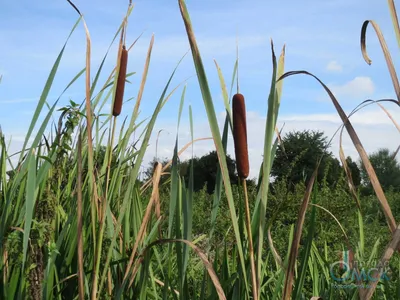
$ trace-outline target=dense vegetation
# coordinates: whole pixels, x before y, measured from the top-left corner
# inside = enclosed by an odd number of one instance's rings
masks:
[[[315,203],[329,211],[332,215],[336,217],[346,230],[350,241],[359,241],[359,235],[358,210],[348,189],[345,172],[342,165],[331,153],[326,151],[329,145],[322,143],[328,139],[322,132],[302,131],[289,132],[282,140],[282,146],[278,147],[276,158],[280,161],[272,167],[272,172],[278,172],[281,176],[276,178],[270,183],[269,206],[267,210],[267,219],[273,218],[276,210],[280,206],[279,216],[271,229],[274,240],[275,246],[279,252],[285,251],[288,235],[287,226],[295,224],[299,207],[307,182],[307,178],[311,177],[315,163],[315,153],[325,154],[325,160],[333,163],[319,168],[318,187],[315,192]],[[186,185],[189,179],[187,171],[192,162],[195,176],[193,180],[194,192],[194,209],[193,234],[198,237],[205,233],[210,225],[209,216],[212,210],[213,196],[218,159],[214,150],[206,155],[180,162],[179,167],[179,172]],[[367,174],[361,166],[361,161],[356,163],[348,156],[346,160],[349,167],[356,186],[361,195],[360,200],[363,207],[361,211],[364,218],[370,220],[363,225],[367,244],[375,243],[379,253],[384,247],[389,241],[389,237],[385,233],[387,229],[384,215],[379,213],[379,205],[376,200]],[[385,148],[370,154],[370,159],[386,194],[394,215],[400,214],[400,194],[398,190],[400,186],[397,182],[397,175],[400,170],[400,164],[389,150]],[[343,235],[329,213],[322,209],[317,212],[317,219],[320,223],[314,234],[314,241],[321,250],[326,242],[332,253],[339,253],[343,248]],[[227,155],[227,162],[232,185],[235,185],[235,199],[240,199],[240,188],[234,159]],[[229,215],[224,213],[229,208],[225,207],[218,216],[216,226],[222,230],[227,227],[230,221]],[[255,203],[257,196],[257,181],[253,180],[247,180],[250,203]],[[161,179],[160,192],[166,199],[170,192],[169,175],[162,175]],[[219,230],[216,230],[216,236],[212,243],[215,248],[223,246],[229,239],[224,235],[218,235]],[[149,181],[153,175],[153,165],[158,159],[154,159],[145,172]],[[282,171],[282,165],[289,165],[286,172]],[[312,144],[309,140],[315,138],[320,142]],[[167,211],[169,207],[165,206],[161,211]],[[167,164],[169,159],[165,158],[163,164]],[[234,243],[234,237],[230,236],[231,243]],[[382,236],[381,240],[376,240],[376,236]],[[301,177],[292,174],[305,174]],[[171,169],[167,168],[165,173],[169,173]],[[219,205],[224,208],[224,201]],[[335,166],[332,172],[332,164]]]
[[[275,134],[284,79],[299,74],[315,76],[304,71],[284,73],[285,52],[277,58],[271,43],[273,66],[265,129],[263,160],[257,180],[253,181],[237,172],[236,159],[226,155],[229,132],[237,139],[237,120],[230,103],[237,78],[237,59],[229,87],[218,65],[217,70],[226,110],[226,118],[221,134],[205,72],[185,1],[179,0],[179,7],[190,44],[192,56],[215,147],[208,155],[183,162],[179,160],[180,144],[176,138],[173,157],[166,161],[153,161],[144,182],[137,178],[159,113],[169,98],[180,97],[177,131],[183,111],[186,88],[169,86],[176,69],[168,80],[151,117],[143,125],[139,112],[155,36],[151,39],[134,110],[120,128],[116,126],[121,110],[125,81],[132,73],[126,73],[126,60],[131,47],[125,46],[127,20],[133,8],[130,3],[127,14],[113,41],[120,36],[117,64],[105,82],[99,83],[102,63],[91,81],[89,29],[77,7],[72,7],[81,15],[71,34],[82,21],[87,34],[86,67],[67,84],[64,93],[80,76],[86,75],[86,99],[81,103],[71,102],[60,110],[61,115],[57,123],[51,123],[58,101],[48,104],[47,99],[65,49],[61,50],[48,77],[21,150],[17,153],[9,153],[5,133],[0,131],[0,298],[9,299],[308,299],[396,299],[400,296],[399,257],[400,231],[395,220],[400,213],[400,167],[391,148],[367,155],[349,119],[330,90],[321,82],[343,122],[342,133],[346,129],[358,152],[361,161],[354,161],[340,152],[340,161],[331,154],[324,132],[292,132],[282,137]],[[381,33],[375,26],[385,54],[398,100],[364,101],[358,109],[377,103],[391,117],[382,104],[400,104],[400,86]],[[397,38],[400,45],[400,32],[393,1],[388,1]],[[370,63],[365,47],[367,21],[362,27],[361,44],[365,60]],[[133,144],[133,131],[144,128],[139,140]],[[191,139],[194,144],[192,110],[189,106]],[[109,115],[100,113],[106,103],[112,103]],[[246,134],[245,121],[240,130]],[[239,152],[235,142],[235,156]],[[40,114],[45,118],[38,123]],[[12,157],[18,157],[14,165]]]

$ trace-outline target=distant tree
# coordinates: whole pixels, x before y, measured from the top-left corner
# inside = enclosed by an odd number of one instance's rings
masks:
[[[333,157],[332,153],[328,152],[327,152],[322,161],[320,168],[320,176],[324,176],[325,179],[329,186],[335,186],[340,176],[343,171],[343,169],[338,159],[334,157]],[[319,179],[324,179],[321,177],[319,177]]]
[[[169,159],[165,158],[161,159],[157,159],[155,156],[152,161],[149,162],[148,166],[143,173],[144,180],[146,181],[152,178],[154,173],[154,167],[156,162],[160,162],[161,163],[163,167],[167,165],[169,161]],[[169,175],[167,174],[163,175],[162,175],[160,179],[160,184],[164,184],[169,177]],[[169,166],[162,172],[164,173],[170,173],[171,171],[171,166]]]
[[[194,191],[199,191],[203,189],[206,184],[207,192],[208,194],[212,194],[214,192],[218,167],[219,165],[217,153],[216,151],[212,151],[207,154],[200,157],[195,157],[186,161],[182,163],[180,169],[182,174],[185,178],[186,184],[188,184],[190,166],[193,161],[194,183]],[[238,178],[236,171],[236,161],[226,154],[226,160],[231,184],[237,184]]]
[[[318,159],[323,156],[318,173],[319,180],[326,178],[327,184],[331,186],[336,183],[342,171],[339,161],[333,157],[332,153],[327,150],[328,143],[327,138],[322,131],[312,131],[307,130],[303,131],[294,131],[290,132],[283,137],[283,148],[281,144],[277,149],[276,154],[271,171],[271,175],[275,177],[278,181],[286,179],[289,185],[293,186],[301,182],[305,182],[307,184],[313,173]]]
[[[391,188],[395,191],[400,191],[400,165],[394,156],[394,152],[390,152],[390,150],[386,148],[382,148],[375,152],[370,155],[369,158],[377,176],[380,183],[385,192]],[[361,175],[362,183],[364,187],[364,193],[368,194],[372,194],[374,192],[368,175],[366,171],[364,166],[360,160],[359,162],[361,166]]]
[[[179,163],[179,174],[184,177],[185,182],[187,187],[189,178],[191,164],[193,161],[194,183],[194,191],[197,192],[203,189],[206,184],[208,194],[212,194],[215,188],[217,171],[219,163],[216,151],[212,151],[207,154],[200,157],[196,157]],[[226,158],[231,184],[238,184],[238,177],[236,171],[236,162],[228,154]],[[147,179],[152,177],[154,165],[157,159],[153,159],[149,164],[149,166],[144,173]],[[166,175],[161,178],[161,184],[170,177]],[[164,166],[169,160],[165,159],[162,162]],[[170,167],[164,171],[169,173],[171,171]],[[255,183],[249,180],[248,182],[250,185]]]
[[[346,160],[346,162],[351,172],[351,174],[353,182],[356,187],[360,186],[361,182],[361,175],[360,170],[356,162],[351,159],[351,157],[347,157]]]
[[[214,192],[216,181],[217,172],[219,164],[217,153],[216,151],[212,151],[207,154],[199,158],[194,158],[193,160],[194,172],[195,176],[194,181],[194,190],[197,191],[201,190],[207,184],[207,191],[210,195]],[[231,184],[237,184],[238,178],[236,171],[236,161],[226,154],[226,160]],[[191,160],[187,161],[189,167],[190,166]]]

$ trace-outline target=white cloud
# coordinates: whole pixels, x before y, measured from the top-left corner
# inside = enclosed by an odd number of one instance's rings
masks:
[[[330,61],[326,67],[327,72],[328,71],[335,72],[341,72],[343,69],[342,65],[340,64],[336,61]]]
[[[348,101],[349,100],[354,100],[361,101],[372,98],[374,94],[375,90],[375,85],[373,81],[370,77],[364,76],[358,76],[353,79],[343,84],[335,84],[333,83],[327,84],[328,87],[332,92],[338,100]],[[324,102],[325,101],[331,101],[328,95],[324,92],[315,100]]]
[[[352,124],[366,125],[393,125],[393,123],[384,111],[380,109],[369,110],[365,110],[359,111],[351,116],[350,115],[350,120]],[[340,118],[337,113],[328,113],[326,114],[298,115],[286,115],[279,119],[284,122],[324,122],[335,123],[339,127],[342,123]],[[400,111],[395,111],[390,109],[386,109],[395,120],[400,120]]]
[[[359,76],[348,82],[342,85],[331,85],[331,88],[334,94],[338,96],[356,98],[363,98],[367,97],[372,96],[375,90],[375,86],[371,78],[367,77]]]
[[[25,103],[34,102],[39,100],[39,98],[37,97],[33,98],[24,98],[9,100],[4,100],[0,101],[0,104],[10,104]]]

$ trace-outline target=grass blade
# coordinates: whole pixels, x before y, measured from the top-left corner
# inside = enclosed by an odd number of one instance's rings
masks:
[[[218,164],[216,177],[216,181],[213,198],[213,208],[211,214],[211,226],[209,236],[211,242],[214,232],[217,215],[218,214],[223,184],[223,180],[221,172],[221,168],[219,164]],[[229,123],[231,119],[231,114],[226,114],[225,121],[223,131],[222,139],[222,143],[225,153],[227,148],[228,134],[228,129]],[[230,93],[231,94],[233,89],[236,75],[237,61],[236,62],[234,68],[231,84]],[[226,91],[225,83],[223,75],[221,70],[219,75],[222,91],[225,96],[224,90]],[[229,94],[229,98],[224,96],[225,107],[229,113],[230,111],[230,102],[231,96]],[[232,123],[230,123],[231,133],[232,131]]]
[[[184,210],[184,216],[183,214],[184,222],[184,233],[183,238],[186,240],[191,241],[192,239],[193,212],[194,189],[194,164],[193,160],[194,156],[194,147],[192,146],[192,159],[190,168],[189,181],[187,193],[187,197],[186,202],[185,200],[183,204]],[[189,257],[189,247],[185,244],[183,248],[183,261],[182,282],[186,277],[186,273]],[[190,128],[192,145],[193,145],[194,136],[193,133],[193,118],[192,109],[189,105],[189,112]]]
[[[27,260],[28,240],[29,241],[31,227],[34,213],[34,209],[37,190],[36,183],[36,160],[33,148],[28,156],[28,170],[26,191],[25,212],[25,219],[23,241],[23,254],[22,258],[23,258],[21,271],[24,272],[25,268],[25,264]],[[22,293],[22,287],[21,285],[20,293]]]
[[[283,50],[279,61],[280,65],[277,64],[273,43],[271,39],[272,65],[273,65],[270,92],[268,99],[268,107],[265,132],[265,136],[263,154],[261,189],[260,187],[261,196],[261,200],[257,208],[259,217],[258,218],[258,227],[257,256],[257,272],[258,290],[260,290],[260,286],[262,279],[261,277],[262,273],[262,256],[266,218],[265,219],[266,213],[268,196],[269,184],[269,176],[273,161],[272,150],[273,152],[273,146],[272,142],[276,125],[279,106],[280,96],[278,93],[277,87],[282,88],[282,85],[277,86],[277,74],[283,72],[284,54]]]

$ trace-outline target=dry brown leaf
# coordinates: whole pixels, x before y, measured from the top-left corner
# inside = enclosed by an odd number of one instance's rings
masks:
[[[392,239],[388,245],[387,246],[385,251],[377,267],[377,268],[379,272],[380,277],[383,271],[383,267],[388,263],[395,251],[399,248],[400,244],[400,223],[393,234]],[[380,281],[376,280],[374,281],[369,283],[369,289],[367,289],[365,295],[360,299],[370,300],[373,295],[376,288],[377,284]]]
[[[271,251],[277,264],[283,269],[286,270],[286,269],[282,261],[281,257],[278,252],[274,246],[273,239],[272,240],[271,230],[272,224],[268,227],[267,234],[268,242],[271,249]]]
[[[289,256],[289,260],[285,278],[284,289],[282,299],[285,300],[290,300],[291,298],[293,284],[294,274],[294,270],[296,261],[298,254],[299,245],[306,213],[308,206],[313,187],[318,171],[320,160],[319,160],[315,169],[308,183],[298,215],[295,232],[293,239]]]
[[[393,27],[395,32],[397,41],[400,48],[400,28],[397,14],[394,2],[394,0],[388,0],[388,4],[390,13],[391,15]]]
[[[84,260],[83,249],[84,245],[83,236],[83,208],[82,203],[83,205],[82,196],[82,174],[83,170],[82,165],[82,143],[81,130],[78,136],[78,152],[77,163],[78,167],[77,176],[77,237],[78,241],[77,245],[78,265],[78,282],[79,300],[85,300],[84,277]]]
[[[154,281],[162,287],[166,286],[165,285],[164,282],[163,282],[156,278],[154,278]],[[179,296],[179,292],[178,291],[174,289],[175,290],[173,290],[175,294]],[[171,289],[169,286],[168,289],[169,290],[171,291]]]
[[[399,125],[393,117],[389,112],[383,105],[378,102],[375,103],[381,107],[381,108],[387,115],[391,120],[399,132],[400,132],[400,127]]]
[[[139,90],[134,109],[133,114],[133,119],[135,119],[138,113],[139,108],[144,90],[148,72],[150,62],[152,50],[154,43],[154,33],[151,38],[150,44],[148,50],[146,57],[146,60],[143,73],[141,82]]]
[[[285,156],[286,158],[287,156],[286,152],[285,150],[283,141],[281,137],[281,133],[285,124],[284,123],[280,131],[276,126],[275,128],[275,133],[276,131],[278,142],[279,140],[279,145],[281,146],[283,153]]]
[[[340,135],[339,152],[339,156],[346,174],[348,181],[350,192],[360,212],[361,208],[360,201],[357,194],[356,188],[353,181],[351,173],[351,171],[348,166],[346,160],[342,145],[342,139],[343,127]]]
[[[143,242],[147,225],[151,217],[152,207],[155,201],[155,199],[159,193],[159,183],[161,175],[162,165],[161,163],[157,163],[153,177],[153,182],[154,182],[152,194],[144,215],[142,221],[139,231],[137,235],[133,249],[127,266],[125,272],[123,279],[125,281],[127,278],[133,264],[139,244]]]
[[[156,245],[160,245],[168,243],[178,243],[176,242],[184,243],[190,247],[198,256],[201,260],[209,275],[211,280],[213,283],[217,293],[220,300],[226,300],[226,297],[224,293],[223,289],[215,272],[213,266],[208,260],[206,255],[201,249],[191,242],[187,240],[181,239],[161,239],[163,240],[158,240],[150,244],[145,248],[143,250],[139,259],[136,261],[132,276],[134,276],[143,260],[144,254],[152,247]]]
[[[380,203],[386,218],[389,227],[392,233],[396,230],[396,223],[389,205],[380,183],[372,166],[370,162],[367,154],[359,138],[350,121],[340,105],[336,98],[330,90],[319,78],[312,74],[306,71],[292,71],[284,74],[277,80],[282,80],[287,77],[294,75],[303,74],[310,76],[317,80],[323,87],[330,97],[345,127],[351,139],[359,154],[370,179],[375,192]]]
[[[348,180],[350,192],[356,203],[356,204],[361,212],[361,207],[359,199],[356,190],[351,174],[351,172],[348,166],[346,161],[345,156],[342,145],[343,145],[342,139],[344,126],[342,124],[341,129],[339,147],[339,156],[345,170],[346,176]],[[358,111],[366,107],[367,106],[375,103],[384,111],[391,120],[400,133],[400,127],[393,117],[389,112],[380,102],[393,102],[397,104],[397,101],[391,99],[371,100],[370,99],[362,102],[352,111],[348,117],[349,118]],[[400,145],[399,147],[398,149],[400,149]]]
[[[395,158],[400,150],[400,145],[399,145],[395,152],[393,154],[392,159],[396,159]]]
[[[390,53],[383,35],[378,25],[375,21],[371,20],[367,20],[362,24],[361,35],[361,47],[363,58],[370,66],[371,62],[372,62],[367,53],[366,46],[366,33],[369,22],[373,26],[379,41],[388,67],[397,98],[400,104],[400,87],[398,79]]]
[[[153,195],[155,210],[156,218],[159,219],[161,218],[161,208],[159,190],[159,184],[162,172],[157,169],[162,167],[162,164],[158,162],[154,169],[154,173],[159,172],[161,173],[156,175],[158,176],[153,176]],[[159,238],[162,239],[161,223],[158,226]]]

